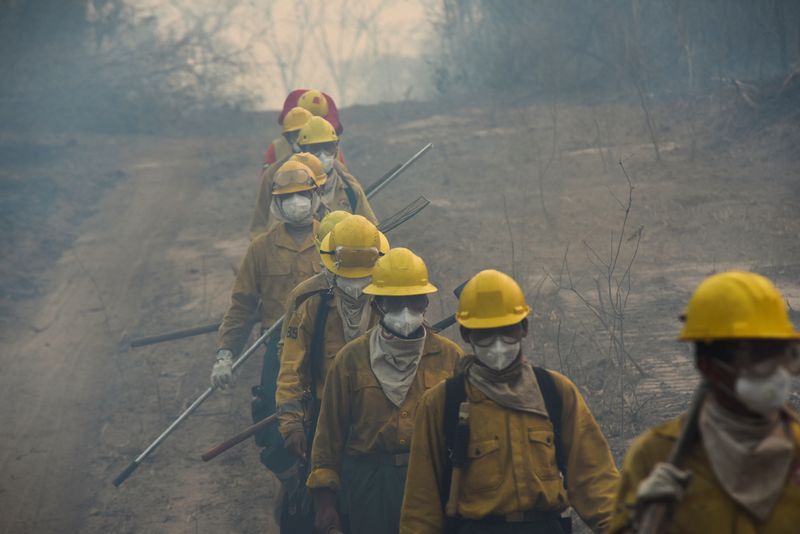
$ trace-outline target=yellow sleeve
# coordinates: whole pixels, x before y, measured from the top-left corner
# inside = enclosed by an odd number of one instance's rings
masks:
[[[288,437],[291,433],[304,430],[303,423],[304,415],[303,400],[306,390],[310,387],[308,369],[306,358],[313,332],[313,317],[317,314],[310,309],[311,298],[302,304],[293,315],[286,327],[285,334],[281,341],[282,345],[280,360],[280,367],[276,390],[276,405],[278,409],[279,430],[284,438]]]
[[[626,454],[616,495],[613,513],[607,533],[612,534],[633,533],[633,510],[636,500],[636,492],[641,481],[648,476],[652,468],[659,459],[646,454],[647,444],[654,432],[650,430],[635,440]]]
[[[231,295],[231,303],[223,318],[219,331],[219,348],[231,350],[236,356],[242,349],[244,344],[249,336],[253,326],[259,319],[258,314],[258,307],[260,298],[259,283],[260,279],[259,264],[253,244],[251,243],[243,259],[235,280]]]
[[[267,230],[269,222],[269,206],[272,200],[271,188],[272,180],[272,169],[276,165],[271,165],[262,172],[260,188],[257,195],[255,210],[252,217],[249,232],[251,241]]]
[[[595,532],[602,532],[608,527],[613,510],[614,500],[620,476],[607,442],[585,401],[575,385],[564,376],[551,371],[559,387],[562,399],[562,440],[567,453],[567,490],[570,503],[584,522]]]
[[[339,470],[349,427],[350,401],[351,393],[344,358],[344,354],[341,350],[337,355],[326,379],[317,426],[312,449],[312,468],[307,481],[307,485],[310,489],[327,488],[338,492],[340,485]]]
[[[438,534],[442,532],[444,521],[444,516],[441,504],[440,488],[446,459],[442,422],[443,420],[444,384],[439,384],[422,395],[416,410],[406,484],[401,514],[400,534]]]

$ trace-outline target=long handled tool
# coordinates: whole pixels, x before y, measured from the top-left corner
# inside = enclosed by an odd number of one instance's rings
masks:
[[[207,399],[218,387],[212,386],[207,389],[183,412],[145,449],[114,479],[113,484],[118,487],[137,469],[144,459],[148,457],[173,431]],[[257,349],[262,344],[274,333],[279,330],[282,324],[284,317],[282,316],[256,340],[256,342],[235,361],[232,366],[233,371],[239,368]]]
[[[277,412],[252,425],[236,435],[206,452],[201,457],[205,463],[215,458],[223,452],[246,440],[277,421],[278,416]]]
[[[146,458],[192,413],[217,389],[214,385],[207,389],[143,451],[114,479],[113,484],[118,487],[138,468],[142,461]],[[378,182],[366,194],[367,198],[371,198],[398,176],[415,161],[431,148],[433,144],[429,143],[398,169]],[[257,341],[233,363],[232,371],[238,369],[257,349],[263,343],[275,332],[279,330],[285,317],[284,315],[260,336]],[[422,207],[418,199],[411,203],[415,206],[414,215],[426,207],[429,202],[422,197]],[[393,228],[411,218],[406,216],[391,228]]]
[[[130,347],[134,348],[201,335],[213,332],[218,331],[221,323],[216,321],[216,323],[194,327],[136,339],[130,341]],[[431,203],[423,195],[416,199],[394,214],[389,217],[384,219],[378,226],[379,230],[385,234],[390,232],[425,209]],[[395,170],[401,166],[399,164]]]
[[[691,407],[684,421],[681,433],[673,448],[667,461],[676,467],[680,467],[685,457],[696,442],[699,434],[698,425],[699,415],[709,386],[703,381],[696,390]],[[673,502],[667,501],[655,501],[647,504],[646,508],[641,511],[641,518],[636,531],[640,534],[658,534],[662,532],[670,516]]]
[[[404,163],[394,168],[394,170],[368,186],[364,189],[367,198],[370,198],[390,183],[401,174],[429,150],[433,147],[432,143],[428,143],[408,160]]]

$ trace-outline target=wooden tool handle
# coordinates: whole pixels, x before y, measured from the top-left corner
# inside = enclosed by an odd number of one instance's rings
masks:
[[[202,455],[202,459],[206,462],[211,460],[227,450],[251,437],[276,421],[279,414],[275,413],[262,420],[222,443],[211,449]]]

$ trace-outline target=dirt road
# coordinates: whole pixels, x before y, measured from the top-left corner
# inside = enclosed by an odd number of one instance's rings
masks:
[[[439,319],[456,305],[449,291],[480,268],[495,267],[514,273],[522,282],[535,309],[534,360],[573,371],[619,451],[639,428],[683,409],[692,374],[685,348],[672,341],[678,328],[675,319],[694,284],[712,271],[732,267],[756,268],[776,278],[793,306],[800,309],[800,217],[800,167],[796,151],[797,129],[781,125],[727,143],[723,151],[710,139],[691,155],[691,125],[711,136],[712,128],[678,110],[661,109],[662,162],[655,161],[638,108],[625,106],[530,106],[492,114],[482,107],[464,107],[436,113],[430,105],[350,110],[345,149],[352,171],[367,184],[430,139],[436,149],[375,201],[376,212],[384,217],[422,193],[433,202],[420,216],[389,236],[393,244],[408,246],[426,258],[441,293],[432,302],[430,319]],[[255,359],[246,366],[232,392],[215,395],[118,490],[110,484],[115,475],[205,387],[216,343],[213,335],[142,349],[120,350],[122,334],[135,336],[207,323],[224,313],[232,277],[247,244],[246,237],[265,127],[251,117],[222,135],[193,133],[178,137],[115,137],[93,150],[83,150],[84,141],[35,173],[66,165],[75,171],[103,164],[121,177],[104,195],[57,262],[36,277],[40,295],[15,302],[0,326],[3,347],[0,364],[0,532],[243,532],[274,532],[270,509],[278,486],[258,463],[256,447],[249,443],[207,465],[200,462],[199,453],[249,423],[249,390],[259,369]],[[598,274],[585,245],[607,252],[610,237],[618,235],[628,188],[617,162],[622,157],[635,188],[621,256],[629,259],[640,232],[626,323],[628,350],[650,373],[628,385],[625,430],[614,427],[615,406],[607,400],[610,385],[595,377],[613,364],[602,352],[604,332],[563,284],[565,251],[577,290],[589,295]]]

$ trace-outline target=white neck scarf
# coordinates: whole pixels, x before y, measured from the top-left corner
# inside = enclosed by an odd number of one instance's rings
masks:
[[[423,353],[427,332],[423,328],[423,335],[415,339],[407,339],[399,338],[386,330],[381,326],[377,326],[370,335],[370,362],[372,370],[378,380],[385,395],[395,406],[401,407],[414,380],[420,359]]]
[[[704,448],[709,459],[712,470],[728,495],[762,521],[766,519],[781,496],[794,454],[794,444],[787,434],[787,428],[780,417],[771,418],[745,418],[730,412],[720,405],[713,395],[709,395],[701,410],[699,421],[699,428]]]
[[[337,309],[342,320],[344,336],[346,341],[348,342],[365,333],[369,328],[372,313],[372,309],[371,305],[372,299],[371,295],[362,294],[358,299],[354,299],[345,293],[334,284],[333,289],[336,296],[336,301]]]

